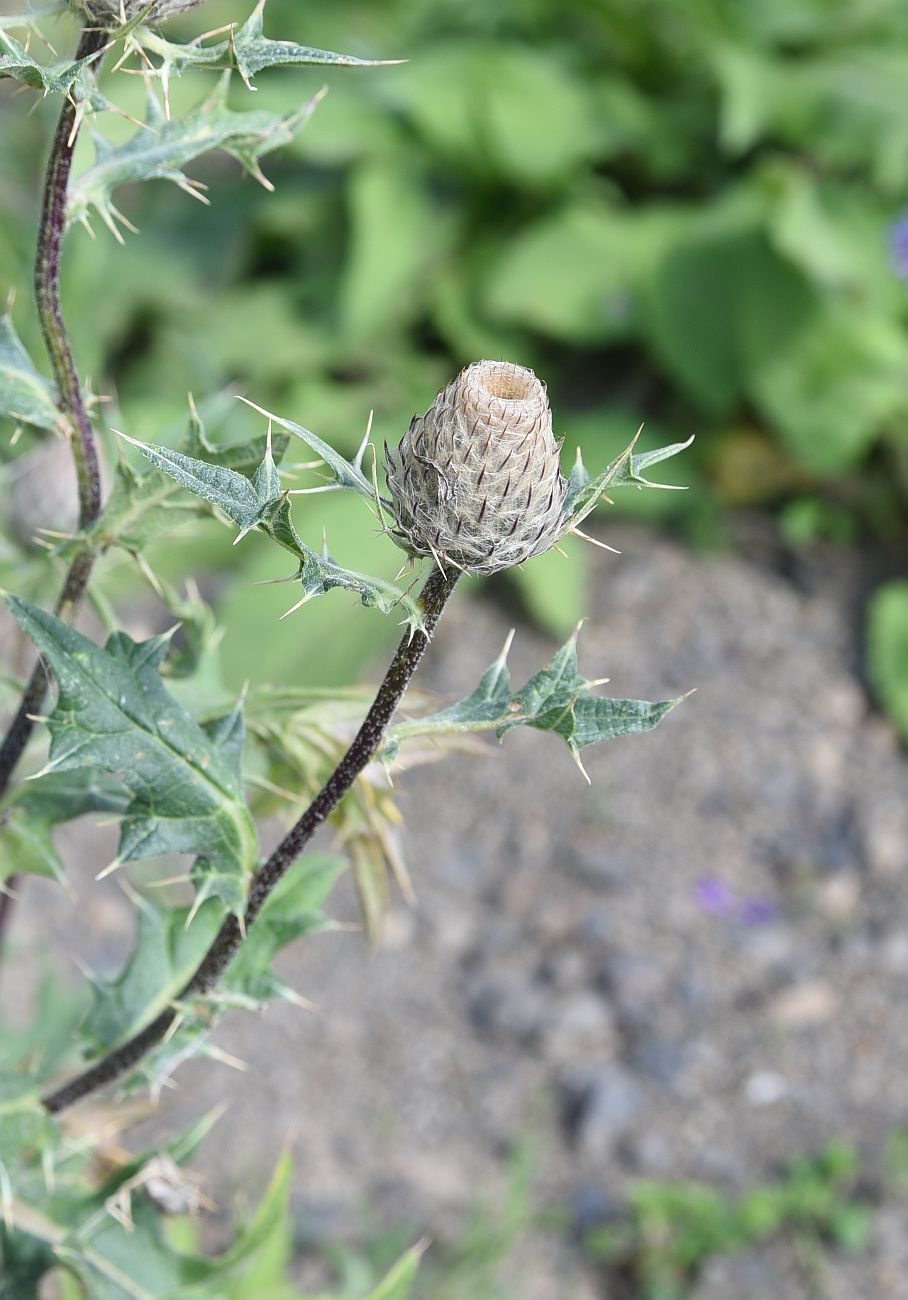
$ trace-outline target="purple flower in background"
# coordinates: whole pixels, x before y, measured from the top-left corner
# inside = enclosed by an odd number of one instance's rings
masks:
[[[771,900],[759,897],[741,898],[719,878],[714,876],[704,876],[699,879],[695,887],[696,900],[701,910],[711,915],[724,916],[745,927],[756,927],[770,923],[777,918],[778,908]]]
[[[743,901],[740,908],[739,919],[742,924],[749,927],[755,927],[769,923],[777,919],[778,911],[776,906],[771,900],[763,898],[751,898]]]
[[[713,914],[727,914],[735,906],[735,897],[731,890],[717,877],[707,876],[700,879],[696,886],[696,897],[699,905],[703,911]]]
[[[899,278],[908,283],[908,209],[892,224],[890,231],[890,251],[895,270]]]

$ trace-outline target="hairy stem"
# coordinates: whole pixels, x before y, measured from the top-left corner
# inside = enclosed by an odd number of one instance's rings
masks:
[[[243,919],[229,914],[197,970],[178,997],[178,1003],[211,992],[235,956],[272,890],[306,845],[314,833],[338,805],[378,749],[386,729],[424,653],[439,618],[460,574],[456,571],[445,573],[434,568],[420,596],[426,630],[404,635],[369,710],[351,746],[311,804],[253,877]],[[43,1105],[52,1113],[63,1111],[82,1098],[127,1073],[169,1032],[179,1013],[170,1006],[135,1036],[78,1076],[43,1098]]]
[[[96,441],[81,389],[73,353],[62,312],[59,283],[62,245],[65,232],[67,191],[81,119],[75,102],[65,99],[52,144],[45,180],[34,272],[35,299],[43,335],[57,385],[59,407],[68,422],[77,477],[81,528],[87,527],[97,518],[101,504],[100,468]],[[40,659],[33,668],[18,708],[0,745],[0,799],[7,787],[34,729],[34,716],[40,712],[46,689],[46,675]],[[86,549],[73,560],[54,610],[60,617],[69,620],[82,600],[95,556]],[[96,71],[108,36],[102,28],[86,27],[82,33],[75,59],[97,56],[91,68]],[[0,944],[10,920],[14,893],[0,894]],[[15,889],[15,878],[10,878],[6,888]]]

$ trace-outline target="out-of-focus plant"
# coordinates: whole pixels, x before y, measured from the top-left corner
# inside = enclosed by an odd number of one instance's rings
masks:
[[[908,581],[895,580],[885,584],[874,594],[869,608],[867,656],[870,678],[878,698],[899,729],[903,738],[908,740]]]
[[[777,1177],[749,1188],[737,1199],[701,1182],[646,1180],[631,1186],[628,1211],[583,1233],[586,1249],[610,1279],[619,1279],[643,1300],[683,1300],[691,1294],[706,1261],[784,1236],[806,1247],[821,1245],[847,1252],[860,1252],[869,1245],[872,1210],[859,1186],[860,1158],[852,1146],[835,1141],[815,1156],[799,1157]]]
[[[70,445],[79,510],[70,527],[45,530],[45,546],[61,577],[54,613],[26,597],[37,587],[25,569],[26,594],[7,595],[8,609],[39,651],[0,744],[0,841],[4,927],[14,921],[15,884],[31,873],[65,878],[53,837],[58,825],[97,812],[120,825],[119,851],[98,876],[167,854],[185,858],[189,868],[154,892],[126,885],[137,923],[133,951],[116,979],[91,978],[91,996],[49,1011],[43,999],[33,1029],[4,1035],[0,1085],[0,1294],[25,1296],[56,1269],[64,1293],[96,1297],[289,1296],[285,1162],[254,1219],[225,1254],[209,1258],[164,1221],[204,1207],[202,1193],[182,1167],[210,1125],[136,1156],[114,1151],[68,1118],[74,1104],[115,1082],[125,1092],[148,1084],[155,1095],[185,1059],[221,1055],[212,1034],[224,1010],[301,997],[275,973],[271,961],[286,944],[323,926],[321,907],[345,861],[336,855],[303,855],[314,832],[330,818],[353,860],[368,925],[379,923],[389,869],[406,883],[392,835],[396,814],[383,777],[414,744],[527,726],[561,736],[581,769],[581,750],[600,741],[653,728],[677,704],[602,697],[578,670],[576,634],[520,688],[511,686],[505,649],[466,698],[393,723],[394,715],[461,575],[509,570],[572,535],[611,489],[653,487],[647,471],[688,444],[641,453],[632,442],[602,473],[590,475],[579,456],[565,477],[545,388],[526,366],[480,361],[453,379],[386,457],[387,494],[379,486],[377,455],[367,436],[352,459],[300,424],[260,409],[245,421],[267,427],[233,442],[211,442],[195,404],[179,448],[125,434],[105,501],[97,403],[76,367],[84,338],[67,330],[61,295],[62,254],[70,227],[97,218],[118,241],[133,225],[121,207],[121,189],[159,178],[202,198],[185,169],[204,152],[225,152],[267,187],[261,159],[294,139],[319,97],[285,112],[229,107],[231,80],[249,88],[270,66],[353,66],[365,61],[265,35],[263,0],[246,20],[181,40],[158,24],[196,7],[169,0],[81,0],[72,6],[84,23],[74,58],[36,58],[37,37],[63,4],[0,20],[0,73],[56,101],[58,117],[47,166],[34,272],[35,301],[52,377],[45,377],[5,314],[0,335],[0,413],[16,427]],[[403,622],[405,632],[375,696],[278,689],[259,679],[241,699],[227,699],[217,661],[217,624],[194,586],[183,597],[151,563],[156,540],[213,514],[245,536],[255,532],[293,559],[294,611],[336,588]],[[357,571],[304,539],[293,513],[293,497],[350,493],[407,557],[394,582]],[[120,627],[116,607],[95,579],[112,552],[124,554],[183,628],[136,641]],[[118,143],[95,132],[95,161],[71,176],[82,128],[123,109],[117,93],[131,72],[144,82],[147,109]],[[296,819],[269,854],[260,851],[256,817],[274,797],[298,805]],[[373,1300],[404,1297],[420,1253],[411,1249],[373,1293]],[[108,631],[103,646],[72,627],[74,615],[89,600]],[[182,76],[214,79],[201,98],[183,101]],[[23,782],[23,772],[46,728],[50,740],[44,763]],[[302,443],[316,459],[279,469],[288,447]],[[74,1043],[91,1063],[61,1081]],[[113,75],[97,80],[106,59]]]

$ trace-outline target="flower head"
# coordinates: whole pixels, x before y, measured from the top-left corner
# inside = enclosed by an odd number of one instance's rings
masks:
[[[483,360],[468,367],[440,391],[426,414],[414,418],[396,453],[386,448],[387,479],[400,541],[413,554],[434,556],[469,571],[492,574],[545,551],[556,541],[562,529],[567,484],[560,467],[560,443],[553,437],[551,412],[544,386],[530,369],[508,363]]]
[[[150,0],[70,0],[71,7],[78,13],[105,27],[113,27],[125,21],[129,21],[149,9]],[[199,6],[205,0],[153,0],[151,7],[144,20],[149,23],[162,22],[180,13]]]

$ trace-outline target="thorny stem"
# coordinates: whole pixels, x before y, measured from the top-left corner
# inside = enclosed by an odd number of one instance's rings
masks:
[[[77,475],[81,528],[87,528],[97,517],[101,504],[100,472],[97,445],[83,397],[71,345],[62,312],[59,284],[62,242],[64,237],[68,185],[81,119],[76,103],[68,97],[64,102],[52,144],[45,180],[34,273],[35,298],[43,335],[57,385],[59,407],[70,427],[70,437]],[[0,799],[7,787],[34,729],[34,716],[40,713],[46,689],[46,674],[40,659],[32,670],[17,711],[0,745]],[[71,564],[55,608],[58,617],[71,619],[85,592],[95,556],[87,549],[79,552]],[[85,27],[75,56],[76,60],[98,56],[90,66],[96,72],[108,36],[103,28]],[[14,892],[0,894],[0,945],[11,916]],[[16,878],[7,880],[7,889],[14,891]]]
[[[424,653],[439,618],[460,576],[458,572],[433,569],[420,595],[425,631],[404,634],[370,709],[353,742],[315,799],[254,875],[242,921],[232,914],[227,917],[194,975],[176,998],[178,1004],[211,992],[239,949],[272,890],[301,852],[317,828],[326,820],[376,753],[388,725]],[[121,1077],[142,1059],[169,1031],[179,1015],[175,1006],[170,1006],[137,1034],[87,1070],[41,1100],[50,1113],[60,1113],[95,1090]]]

